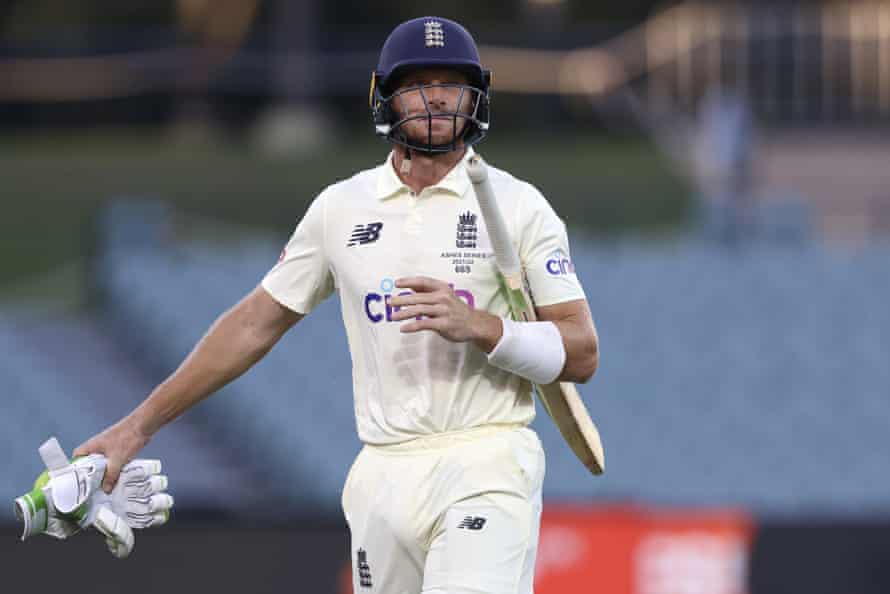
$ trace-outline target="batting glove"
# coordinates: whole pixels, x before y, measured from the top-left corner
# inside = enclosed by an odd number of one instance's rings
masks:
[[[124,466],[117,484],[110,494],[104,493],[100,488],[108,460],[103,455],[95,454],[69,461],[57,440],[52,438],[39,447],[39,452],[48,469],[38,477],[31,492],[15,499],[15,512],[23,522],[22,540],[37,534],[47,534],[59,539],[65,539],[81,530],[92,526],[106,537],[106,542],[113,555],[120,558],[128,557],[136,542],[132,530],[160,525],[166,522],[174,499],[165,492],[168,485],[167,477],[160,474],[161,464],[160,460],[137,459]]]

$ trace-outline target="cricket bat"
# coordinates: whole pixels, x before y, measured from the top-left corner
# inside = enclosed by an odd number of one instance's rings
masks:
[[[467,167],[469,176],[475,190],[482,216],[491,242],[496,264],[503,280],[512,317],[517,321],[536,321],[535,309],[526,286],[522,267],[518,254],[514,248],[503,217],[498,206],[488,175],[487,167],[479,155],[470,157]],[[546,385],[534,387],[544,407],[559,429],[563,437],[580,461],[595,475],[603,474],[605,468],[603,447],[599,433],[588,412],[574,384],[569,382],[555,382]]]

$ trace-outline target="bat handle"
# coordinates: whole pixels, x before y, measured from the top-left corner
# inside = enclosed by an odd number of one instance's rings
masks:
[[[471,182],[475,185],[483,183],[488,177],[486,166],[480,155],[474,153],[467,162],[467,172]]]
[[[488,232],[497,265],[503,275],[508,278],[521,276],[520,262],[510,238],[506,223],[497,202],[485,162],[479,155],[474,155],[467,161],[467,173],[473,185],[484,223]]]

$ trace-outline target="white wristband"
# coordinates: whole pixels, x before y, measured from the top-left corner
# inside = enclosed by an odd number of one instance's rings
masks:
[[[488,356],[488,362],[495,366],[513,373],[540,385],[547,385],[556,380],[562,372],[566,358],[566,353],[559,330],[553,322],[518,322],[504,318],[502,337]]]

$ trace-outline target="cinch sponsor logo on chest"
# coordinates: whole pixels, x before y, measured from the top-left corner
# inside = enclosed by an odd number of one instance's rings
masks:
[[[379,292],[369,292],[364,297],[364,310],[368,319],[373,323],[392,322],[391,315],[401,308],[390,305],[390,301],[396,289],[394,280],[390,278],[385,278],[380,283]],[[454,284],[448,284],[454,290],[454,294],[465,301],[471,309],[475,309],[475,297],[471,291],[454,287]],[[412,294],[414,291],[407,290],[396,293],[400,296]]]
[[[552,275],[567,275],[575,273],[575,267],[565,252],[561,250],[557,250],[551,254],[550,258],[546,261],[545,266],[548,273]]]

